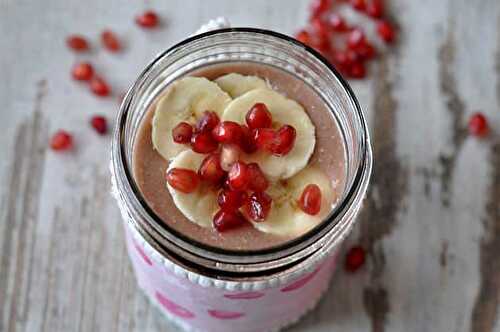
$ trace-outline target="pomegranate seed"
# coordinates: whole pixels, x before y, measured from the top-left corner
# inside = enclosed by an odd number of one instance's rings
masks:
[[[215,140],[220,143],[239,143],[241,139],[243,134],[241,126],[237,123],[232,121],[223,121],[216,126],[212,131],[212,135]]]
[[[80,62],[75,64],[72,70],[72,77],[76,80],[83,81],[87,81],[91,79],[93,75],[94,72],[93,67],[90,63],[86,62]]]
[[[192,170],[188,169],[178,168],[173,168],[167,171],[166,177],[167,183],[175,189],[184,193],[191,193],[196,190],[199,184],[200,180],[198,174]]]
[[[363,62],[358,61],[358,62],[353,63],[349,71],[349,75],[351,78],[360,79],[366,77],[366,70],[365,66]]]
[[[104,30],[101,34],[101,41],[105,48],[112,52],[117,52],[122,49],[121,48],[121,43],[115,33],[110,30]]]
[[[330,29],[328,23],[322,19],[318,18],[316,18],[311,21],[311,24],[314,30],[315,35],[323,42],[321,43],[329,43],[330,33]]]
[[[242,135],[239,146],[240,146],[243,151],[248,154],[254,153],[257,149],[257,146],[255,141],[254,140],[252,131],[247,127],[247,126],[243,125],[241,126],[242,130]]]
[[[73,50],[78,52],[85,51],[89,49],[89,45],[85,37],[78,35],[70,35],[66,40],[67,46]]]
[[[353,8],[359,11],[364,11],[366,9],[366,5],[365,0],[350,0],[350,3]]]
[[[483,137],[487,135],[489,131],[488,121],[487,120],[485,116],[481,113],[475,113],[470,117],[468,126],[470,134],[477,137]]]
[[[110,93],[110,89],[108,85],[101,77],[95,76],[91,79],[90,84],[90,88],[93,93],[98,96],[105,97],[103,96],[108,96]]]
[[[272,199],[269,195],[264,192],[256,192],[251,195],[247,200],[245,204],[245,211],[250,219],[254,221],[259,222],[264,221],[268,217],[271,207]]]
[[[219,116],[215,112],[211,111],[204,111],[200,119],[198,121],[196,125],[196,131],[199,132],[208,132],[213,130],[220,122]]]
[[[250,190],[258,192],[262,192],[266,190],[268,188],[269,184],[268,180],[267,179],[261,169],[257,163],[252,163],[248,164],[248,170],[250,174],[250,178],[249,187]]]
[[[331,7],[331,0],[313,0],[310,7],[311,13],[311,17],[314,18],[318,17],[327,12]]]
[[[348,28],[344,18],[341,15],[337,14],[331,14],[328,19],[328,23],[333,31],[342,32],[348,30]]]
[[[244,204],[246,200],[248,195],[245,191],[231,190],[221,190],[219,194],[217,199],[218,205],[222,208],[226,210],[236,210],[240,208]]]
[[[321,202],[322,196],[320,188],[315,184],[308,184],[304,189],[301,195],[298,203],[301,210],[310,215],[315,215],[319,213],[321,208]]]
[[[228,175],[229,185],[231,189],[236,190],[246,190],[249,184],[250,180],[250,173],[247,165],[243,161],[239,161],[234,164],[229,171]]]
[[[225,175],[225,171],[221,168],[220,159],[220,155],[217,153],[213,153],[213,154],[206,156],[202,162],[198,171],[198,173],[201,179],[208,182],[212,184],[220,184]]]
[[[267,107],[264,103],[256,103],[247,113],[245,118],[247,124],[250,129],[263,128],[267,128],[271,127],[272,123],[272,116]]]
[[[58,151],[62,151],[67,150],[71,148],[73,144],[72,136],[67,131],[63,130],[59,130],[51,137],[50,142],[50,146],[53,150]]]
[[[364,45],[366,41],[366,38],[364,33],[360,28],[356,28],[348,34],[347,44],[350,49],[356,49]]]
[[[278,156],[283,156],[289,153],[291,150],[293,148],[296,136],[296,132],[295,128],[289,125],[284,125],[278,130],[276,134],[278,139],[273,143],[271,147],[270,152]]]
[[[239,227],[245,224],[246,221],[243,215],[238,211],[230,211],[221,209],[214,215],[213,220],[213,226],[217,231],[222,232],[235,228]]]
[[[270,151],[271,147],[276,139],[276,135],[275,131],[269,128],[260,128],[253,131],[253,139],[257,147],[263,150],[265,150]]]
[[[221,168],[225,171],[229,171],[233,164],[239,160],[240,153],[240,149],[237,145],[231,144],[224,144],[222,147],[220,160]]]
[[[347,253],[345,259],[345,269],[349,272],[354,272],[356,271],[364,264],[365,260],[365,251],[362,247],[358,246],[353,246]]]
[[[309,32],[305,30],[300,30],[295,36],[296,39],[304,44],[309,45],[311,44],[311,36]]]
[[[138,25],[144,28],[148,28],[148,29],[156,27],[158,25],[159,21],[158,15],[153,11],[149,10],[150,11],[145,11],[145,12],[138,16],[137,16],[135,20]]]
[[[383,4],[381,0],[371,0],[371,2],[367,5],[366,9],[366,13],[370,16],[375,18],[379,18],[382,17],[383,13]]]
[[[394,41],[395,37],[395,30],[393,26],[387,21],[381,21],[377,23],[377,25],[376,29],[378,34],[386,43],[390,43]]]
[[[91,126],[95,129],[98,134],[103,135],[107,133],[107,121],[105,117],[96,115],[92,117],[90,122]]]
[[[185,144],[190,142],[192,137],[193,132],[193,128],[190,124],[185,122],[182,122],[172,129],[172,133],[173,141],[180,144]]]
[[[202,154],[210,153],[214,151],[218,148],[218,144],[212,137],[211,133],[209,132],[203,132],[199,133],[195,133],[192,137],[191,140],[191,144],[192,150],[198,153],[204,153]]]
[[[355,51],[361,58],[366,60],[374,58],[376,54],[376,50],[374,46],[372,44],[367,41],[362,45],[358,47]]]

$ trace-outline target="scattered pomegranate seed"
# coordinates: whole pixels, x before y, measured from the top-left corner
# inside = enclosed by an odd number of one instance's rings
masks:
[[[216,126],[212,131],[212,135],[215,140],[220,143],[234,143],[238,144],[242,137],[242,130],[241,126],[237,123],[232,121],[223,121]]]
[[[83,81],[87,81],[91,79],[94,73],[93,67],[90,63],[86,62],[79,62],[74,65],[72,71],[72,77],[76,80]]]
[[[172,137],[174,142],[181,144],[185,144],[190,142],[193,134],[193,128],[189,123],[185,122],[180,122],[177,126],[172,129]]]
[[[300,30],[295,36],[296,39],[304,44],[309,45],[311,44],[311,36],[309,32],[305,30]]]
[[[318,17],[322,15],[328,11],[331,7],[331,0],[313,0],[310,7],[311,13],[311,17],[314,18]]]
[[[364,11],[366,8],[366,4],[365,0],[349,0],[350,3],[353,8],[359,11]]]
[[[302,193],[298,202],[299,206],[301,210],[310,215],[315,215],[319,213],[321,208],[321,204],[322,196],[320,188],[315,184],[308,184],[304,189]]]
[[[394,41],[395,37],[395,30],[393,26],[387,21],[382,21],[378,22],[377,25],[376,29],[378,34],[386,43],[390,43]]]
[[[148,28],[148,29],[156,27],[158,25],[159,21],[158,15],[153,11],[149,10],[136,17],[135,22],[140,26],[144,28]]]
[[[116,34],[110,30],[104,30],[101,34],[101,41],[105,48],[112,52],[117,52],[121,50],[121,43]]]
[[[370,43],[367,40],[363,45],[359,46],[355,51],[362,59],[367,60],[374,58],[376,54],[376,50],[374,46]]]
[[[245,204],[245,211],[249,217],[254,221],[259,222],[264,221],[268,217],[271,207],[272,199],[269,195],[264,192],[256,192],[251,195],[247,200]]]
[[[196,125],[196,131],[201,132],[207,132],[211,131],[218,125],[220,121],[219,117],[216,112],[210,111],[206,111],[202,114],[201,118],[198,121]]]
[[[101,77],[95,76],[90,80],[90,88],[93,93],[98,96],[105,97],[103,96],[108,96],[110,93],[110,89],[108,85]]]
[[[196,133],[192,136],[191,140],[191,144],[192,150],[198,153],[210,153],[214,151],[218,148],[218,144],[212,137],[211,133],[209,132],[199,132],[201,133]]]
[[[85,37],[84,37],[80,35],[70,35],[66,40],[67,46],[73,50],[78,52],[85,51],[89,49],[89,45]]]
[[[107,121],[105,117],[97,115],[92,117],[90,122],[91,126],[95,129],[97,133],[101,135],[105,135],[107,132]]]
[[[72,136],[67,131],[63,130],[59,130],[51,137],[50,142],[50,146],[53,150],[58,151],[63,151],[72,148],[73,142]]]
[[[191,193],[196,190],[199,184],[200,180],[198,174],[192,170],[188,169],[178,168],[173,168],[166,172],[166,179],[169,185],[175,189],[184,193]]]
[[[218,204],[222,209],[228,210],[236,210],[240,208],[245,202],[248,196],[245,191],[231,190],[220,190],[217,200]]]
[[[264,103],[256,103],[247,113],[245,118],[247,124],[250,129],[263,128],[267,128],[271,127],[272,123],[272,116],[267,107]]]
[[[375,18],[379,18],[382,17],[383,13],[383,4],[381,0],[371,0],[371,2],[367,5],[366,9],[366,13],[370,16]]]
[[[245,153],[249,154],[253,153],[257,150],[257,146],[255,141],[254,140],[253,133],[247,126],[243,125],[241,127],[242,131],[242,135],[239,146]]]
[[[276,132],[277,138],[273,144],[271,145],[270,152],[278,156],[284,156],[290,152],[294,145],[296,136],[296,132],[295,128],[289,125],[284,125]]]
[[[365,251],[362,247],[358,246],[353,246],[347,253],[345,259],[345,269],[349,272],[354,272],[356,271],[364,264],[365,260]]]
[[[351,31],[348,36],[347,43],[348,47],[351,49],[356,49],[364,45],[366,41],[366,38],[364,32],[358,27]]]
[[[483,137],[487,135],[489,131],[488,121],[487,120],[485,116],[481,113],[477,112],[478,113],[475,113],[470,117],[468,126],[470,134],[477,137]]]
[[[359,61],[354,63],[353,63],[351,67],[349,72],[349,76],[356,79],[361,79],[366,77],[366,69],[364,63]]]
[[[268,187],[269,183],[267,179],[261,169],[257,163],[249,163],[248,166],[248,170],[250,174],[250,176],[249,189],[256,192],[261,192],[265,191]]]
[[[249,184],[250,180],[250,173],[247,165],[243,161],[239,161],[234,164],[229,171],[228,176],[229,185],[231,189],[236,190],[246,190]]]
[[[221,168],[225,171],[229,171],[233,164],[237,162],[239,159],[240,153],[240,149],[237,145],[231,144],[224,144],[221,149],[221,155],[220,160]]]
[[[333,13],[335,14],[331,14],[328,18],[328,23],[332,29],[333,30],[339,32],[343,32],[349,30],[344,18],[341,15]]]
[[[205,157],[200,166],[198,173],[201,179],[208,182],[212,184],[220,184],[225,175],[224,171],[221,167],[220,159],[220,155],[216,152]]]
[[[214,216],[213,219],[213,225],[217,231],[222,232],[235,228],[239,227],[245,224],[246,221],[243,215],[238,211],[234,211],[224,210],[220,209]]]

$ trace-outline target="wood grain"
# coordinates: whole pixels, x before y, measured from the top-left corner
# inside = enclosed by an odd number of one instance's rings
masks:
[[[86,124],[91,115],[99,112],[113,119],[118,107],[118,97],[156,53],[186,36],[207,20],[223,14],[236,25],[264,27],[291,34],[306,21],[308,0],[255,0],[250,2],[179,0],[152,2],[30,0],[0,0],[0,67],[2,75],[0,82],[0,332],[47,331],[179,331],[160,316],[137,289],[126,253],[119,213],[109,193],[109,137],[97,137]],[[499,332],[500,268],[500,114],[500,4],[497,0],[470,1],[462,0],[387,1],[387,10],[400,27],[397,47],[381,50],[382,56],[369,68],[370,79],[351,83],[369,119],[375,155],[374,179],[361,218],[347,245],[360,243],[368,249],[367,265],[358,273],[349,275],[340,269],[320,306],[288,331],[343,332],[365,331],[382,332],[408,331]],[[83,85],[72,82],[68,75],[73,62],[83,59],[91,60],[113,86],[113,98],[95,99]],[[466,136],[467,118],[478,109],[487,115],[494,130],[488,139],[478,140]],[[77,150],[68,154],[56,154],[46,148],[49,135],[60,127],[74,133]],[[163,17],[161,30],[146,32],[134,27],[133,16],[148,7],[155,7]],[[114,55],[101,50],[97,41],[99,32],[107,26],[122,36],[127,51]],[[92,52],[78,56],[65,49],[64,38],[75,31],[92,38]]]

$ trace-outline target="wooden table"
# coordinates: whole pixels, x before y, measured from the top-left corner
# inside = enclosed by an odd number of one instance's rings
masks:
[[[118,108],[118,95],[125,90],[153,55],[186,36],[209,19],[224,14],[234,25],[263,27],[291,33],[305,22],[307,1],[236,1],[232,0],[200,1],[193,0],[130,2],[117,1],[3,0],[0,4],[0,147],[0,331],[178,331],[163,319],[138,290],[126,255],[119,212],[109,193],[109,137],[99,137],[88,127],[89,116],[98,112],[113,118]],[[370,122],[376,160],[372,187],[362,217],[349,242],[362,244],[370,251],[367,265],[357,274],[347,274],[340,269],[326,297],[312,314],[288,331],[377,331],[465,331],[480,332],[500,331],[498,308],[500,291],[500,141],[497,133],[482,141],[467,136],[465,129],[469,115],[478,110],[486,113],[498,134],[500,125],[500,3],[496,0],[473,1],[463,0],[433,1],[392,0],[389,11],[401,28],[398,46],[388,51],[370,67],[370,79],[352,83]],[[89,55],[75,55],[66,49],[64,39],[68,34],[79,32],[91,37],[96,46],[99,32],[108,26],[125,38],[126,51],[115,56],[95,47]],[[113,86],[114,98],[97,99],[70,78],[70,68],[76,59],[90,59]],[[59,155],[46,147],[49,135],[60,127],[74,133],[77,150]],[[146,32],[133,25],[133,15],[151,5],[161,13],[165,24],[158,31]]]

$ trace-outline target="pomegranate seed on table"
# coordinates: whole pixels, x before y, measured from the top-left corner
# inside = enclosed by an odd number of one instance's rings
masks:
[[[271,127],[272,123],[272,116],[267,107],[264,103],[256,103],[247,113],[245,119],[249,129],[263,128],[267,128]]]
[[[193,132],[193,128],[189,123],[185,122],[180,122],[177,126],[172,129],[172,137],[174,142],[181,144],[185,144],[190,142],[192,137]]]
[[[347,272],[352,272],[352,273],[358,270],[365,262],[365,251],[362,247],[358,246],[353,246],[347,253],[345,258],[345,262],[344,266]]]
[[[290,152],[294,145],[296,136],[296,132],[295,128],[289,125],[284,125],[278,130],[276,134],[276,138],[277,138],[270,148],[270,152],[278,156],[284,156]]]
[[[320,188],[315,184],[308,184],[304,189],[302,193],[298,202],[301,210],[310,215],[315,215],[319,213],[321,208],[321,204],[322,196]]]
[[[58,131],[54,133],[50,140],[50,148],[56,151],[61,151],[68,150],[73,147],[73,142],[72,135],[67,132],[68,131],[62,130],[58,130]]]
[[[218,144],[213,138],[210,132],[202,132],[200,133],[196,133],[192,136],[191,141],[191,147],[194,152],[206,154],[204,153],[210,153],[218,149]]]
[[[221,167],[224,171],[229,171],[233,164],[239,160],[240,154],[240,149],[237,145],[233,144],[224,144],[221,149],[220,163]]]
[[[488,121],[487,120],[485,116],[481,113],[477,112],[478,113],[475,113],[470,117],[468,125],[469,133],[474,136],[479,137],[483,137],[487,135],[489,131]]]
[[[311,15],[312,19],[320,16],[326,13],[331,7],[331,0],[313,0],[310,7]]]
[[[140,26],[144,28],[153,28],[157,26],[159,22],[159,19],[157,14],[153,11],[149,10],[141,14],[136,17],[135,22]]]
[[[78,52],[85,51],[89,49],[89,44],[86,39],[86,38],[80,35],[69,35],[71,36],[67,37],[66,42],[67,46],[71,49]]]
[[[366,8],[366,4],[365,0],[349,0],[350,3],[353,8],[359,11],[364,11]]]
[[[93,93],[98,96],[104,97],[109,95],[111,91],[108,85],[101,77],[95,76],[90,80],[90,88]]]
[[[201,179],[212,184],[219,184],[225,176],[225,172],[221,167],[221,162],[219,153],[214,153],[205,157],[201,164],[199,168],[198,173]]]
[[[393,26],[392,26],[390,22],[384,20],[377,22],[377,26],[376,29],[378,34],[386,43],[390,43],[394,41],[395,37],[395,30]]]
[[[105,48],[112,52],[117,52],[121,50],[121,43],[116,34],[110,30],[104,30],[101,34],[101,41]]]
[[[107,121],[105,117],[103,116],[97,115],[92,117],[90,122],[91,126],[95,129],[98,134],[103,135],[107,133]]]
[[[369,4],[367,5],[366,9],[366,13],[370,16],[374,18],[378,18],[382,17],[383,13],[383,5],[382,0],[371,0]]]
[[[256,192],[251,195],[247,200],[244,207],[247,214],[249,218],[250,218],[254,221],[259,222],[264,221],[268,217],[271,207],[272,199],[269,195],[264,192]]]
[[[245,202],[248,196],[245,191],[231,190],[226,189],[220,191],[218,195],[217,202],[220,207],[226,210],[236,210],[240,208]]]
[[[229,187],[234,190],[247,190],[250,180],[250,173],[247,165],[243,161],[239,161],[234,164],[229,171],[228,176]]]
[[[295,36],[296,39],[304,44],[309,45],[311,44],[311,35],[308,31],[304,30],[300,30]]]
[[[253,153],[257,150],[257,146],[255,141],[254,140],[253,133],[247,126],[243,125],[241,126],[242,132],[242,136],[239,145],[242,150],[246,153],[249,154]]]
[[[265,191],[268,187],[269,183],[267,179],[261,169],[257,163],[250,163],[246,166],[248,166],[248,170],[250,174],[250,176],[249,189],[256,192],[261,192]]]
[[[356,48],[355,52],[358,55],[363,59],[368,60],[374,58],[376,54],[376,50],[374,46],[370,43],[367,41],[365,41],[365,43]]]
[[[202,115],[200,119],[198,121],[196,125],[196,131],[199,132],[212,131],[220,122],[219,116],[215,112],[211,111],[205,111]]]
[[[348,36],[347,41],[347,46],[351,49],[356,49],[364,45],[366,41],[366,38],[364,32],[358,27],[351,31]]]
[[[241,127],[238,123],[231,121],[223,121],[216,126],[212,131],[212,135],[215,140],[220,143],[239,143],[242,137],[243,132]]]
[[[213,219],[213,226],[217,231],[222,232],[239,227],[245,224],[246,220],[242,214],[237,210],[233,211],[220,209],[214,216]]]
[[[360,79],[366,77],[366,69],[364,63],[360,61],[359,61],[352,64],[349,71],[349,75],[351,78]]]
[[[76,80],[83,81],[87,81],[91,79],[94,73],[93,67],[90,63],[86,62],[79,62],[74,65],[71,74],[72,72],[72,77]]]
[[[333,31],[342,32],[349,30],[344,18],[341,15],[334,13],[328,17],[328,21],[327,21]]]
[[[171,170],[167,171],[166,175],[166,179],[169,185],[175,189],[184,193],[191,193],[196,190],[199,184],[200,180],[198,174],[192,170],[188,169],[178,168],[172,168]]]

